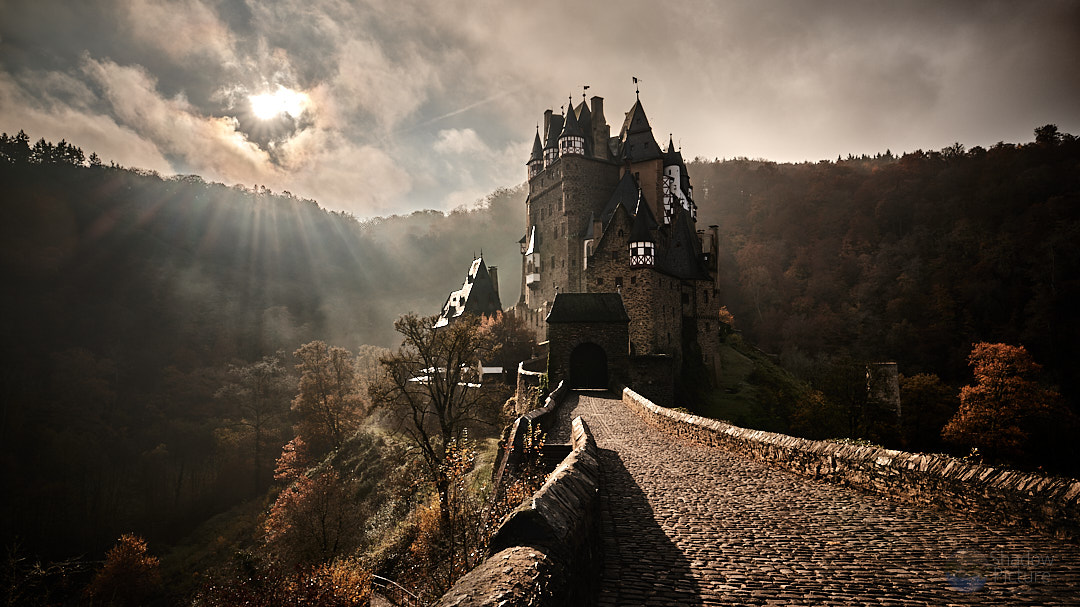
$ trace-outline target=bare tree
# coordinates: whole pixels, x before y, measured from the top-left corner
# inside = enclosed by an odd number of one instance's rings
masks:
[[[437,317],[420,317],[410,313],[395,321],[395,328],[403,337],[402,345],[397,351],[380,358],[383,374],[369,385],[369,393],[374,404],[397,413],[401,431],[418,447],[424,459],[427,478],[438,492],[441,522],[447,530],[451,525],[450,494],[451,475],[447,461],[447,448],[463,439],[467,428],[491,425],[497,413],[501,393],[481,386],[477,368],[478,362],[492,348],[490,334],[480,330],[480,320],[475,317],[466,317],[439,329],[434,328]]]

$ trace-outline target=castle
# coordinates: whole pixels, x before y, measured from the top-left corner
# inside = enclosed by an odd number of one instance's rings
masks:
[[[717,282],[717,226],[707,232],[697,228],[697,209],[685,163],[670,137],[666,151],[657,143],[639,97],[627,113],[617,136],[611,136],[600,96],[574,107],[572,101],[564,115],[545,111],[542,136],[538,126],[528,163],[525,234],[520,241],[522,257],[521,296],[513,310],[548,344],[548,368],[552,385],[564,377],[579,385],[603,387],[616,380],[640,386],[664,401],[669,401],[674,377],[692,366],[715,378],[719,371],[719,308]]]

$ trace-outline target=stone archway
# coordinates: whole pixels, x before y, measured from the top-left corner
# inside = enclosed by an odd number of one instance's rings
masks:
[[[605,389],[609,388],[607,355],[602,347],[592,342],[586,342],[575,347],[569,358],[568,383],[570,388],[594,388]]]

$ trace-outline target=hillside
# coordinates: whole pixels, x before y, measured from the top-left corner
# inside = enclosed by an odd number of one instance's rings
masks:
[[[282,350],[279,363],[291,370],[290,352],[313,338],[367,353],[397,344],[392,321],[404,312],[434,313],[461,280],[475,252],[502,268],[501,295],[505,306],[517,300],[523,189],[501,190],[471,209],[358,220],[284,193],[207,183],[195,176],[172,177],[84,162],[80,152],[63,157],[22,158],[0,153],[1,267],[3,274],[0,468],[6,490],[0,504],[0,538],[41,555],[100,554],[122,532],[137,529],[153,543],[170,544],[204,520],[258,494],[249,481],[253,463],[236,431],[236,413],[220,393],[236,369]],[[744,344],[728,344],[722,354],[731,374],[705,412],[764,428],[836,435],[815,412],[796,412],[769,396],[803,388],[771,366],[774,361],[835,401],[862,381],[846,371],[859,361],[896,360],[904,376],[935,375],[952,394],[971,378],[965,357],[977,340],[1023,344],[1046,369],[1045,381],[1059,387],[1075,413],[1080,389],[1074,370],[1080,361],[1080,325],[1074,303],[1080,295],[1080,142],[1043,126],[1034,143],[865,157],[822,163],[786,164],[747,160],[696,161],[689,166],[702,225],[721,226],[722,301],[733,314]],[[1047,457],[1080,462],[1064,443],[1046,440]]]

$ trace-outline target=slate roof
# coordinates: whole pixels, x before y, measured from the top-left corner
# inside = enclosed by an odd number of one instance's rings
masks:
[[[629,323],[630,319],[627,313],[620,293],[558,293],[553,301],[551,309],[546,319],[547,323]]]
[[[663,153],[653,136],[651,127],[639,100],[637,100],[632,108],[626,115],[620,134],[622,149],[621,157],[625,160],[634,163],[663,157]]]
[[[461,289],[451,292],[444,304],[440,317],[435,326],[440,328],[465,313],[480,315],[490,315],[502,309],[498,293],[496,292],[487,267],[482,257],[473,260],[467,277]]]
[[[572,105],[572,100],[571,100],[562,131],[559,137],[575,136],[584,138],[584,133],[578,124],[578,120]]]
[[[544,149],[553,148],[557,148],[559,136],[563,128],[563,116],[558,114],[552,114],[547,130]]]
[[[642,198],[638,203],[630,233],[629,242],[655,242],[652,232],[658,225],[646,201]]]
[[[601,213],[601,224],[606,227],[619,205],[623,206],[629,215],[634,215],[640,197],[640,190],[636,182],[631,174],[627,172],[622,177],[616,187],[611,197]]]
[[[543,159],[543,145],[540,138],[538,128],[537,128],[531,153],[529,161],[530,162]]]

